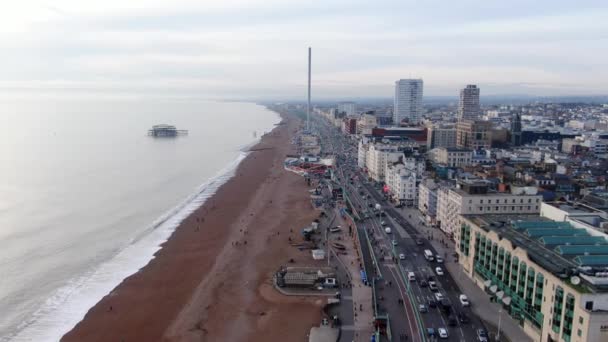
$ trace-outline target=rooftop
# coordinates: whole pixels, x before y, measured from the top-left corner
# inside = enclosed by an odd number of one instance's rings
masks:
[[[557,222],[535,215],[463,215],[468,219],[486,231],[495,231],[501,239],[505,238],[510,241],[513,247],[524,249],[527,253],[529,258],[543,268],[560,278],[567,279],[572,275],[580,273],[586,275],[587,287],[593,292],[608,292],[608,278],[597,276],[602,272],[608,272],[608,240],[601,236],[592,236],[584,229],[575,228],[568,222]]]

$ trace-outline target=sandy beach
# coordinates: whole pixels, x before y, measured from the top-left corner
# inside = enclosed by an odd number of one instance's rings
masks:
[[[271,285],[271,275],[291,258],[297,261],[311,260],[309,251],[301,252],[288,244],[288,237],[299,238],[300,229],[309,224],[318,214],[310,205],[307,187],[303,178],[284,170],[282,165],[285,155],[294,152],[290,140],[300,123],[297,119],[283,116],[283,123],[265,136],[238,168],[236,175],[219,189],[217,193],[180,225],[147,266],[125,280],[91,309],[82,321],[63,337],[63,341],[303,341],[312,324],[319,324],[321,303],[310,299],[287,297],[278,294]]]

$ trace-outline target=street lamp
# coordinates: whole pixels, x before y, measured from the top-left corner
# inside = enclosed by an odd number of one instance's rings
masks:
[[[499,310],[498,328],[498,330],[496,338],[497,341],[500,341],[501,327],[502,308],[502,305],[498,304],[500,305]]]

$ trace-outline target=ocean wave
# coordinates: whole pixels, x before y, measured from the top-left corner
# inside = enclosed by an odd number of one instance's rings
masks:
[[[41,307],[19,325],[14,333],[9,336],[0,337],[0,341],[57,341],[83,319],[88,310],[108,294],[125,279],[147,265],[157,251],[161,248],[161,244],[167,241],[179,224],[209,199],[218,189],[222,185],[235,175],[238,166],[249,153],[241,151],[237,158],[220,171],[213,177],[199,186],[196,191],[179,204],[155,220],[150,226],[137,236],[123,249],[112,258],[80,277],[70,280],[68,284],[58,289],[44,303]]]

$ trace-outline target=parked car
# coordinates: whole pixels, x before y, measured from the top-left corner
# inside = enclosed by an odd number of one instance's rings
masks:
[[[443,339],[447,339],[449,336],[448,332],[446,328],[440,327],[442,328],[438,328],[438,333],[439,337]]]
[[[488,342],[488,335],[485,329],[478,329],[476,332],[478,341],[481,342]]]
[[[428,300],[428,307],[432,308],[436,308],[437,305],[435,300],[431,297],[429,297]]]
[[[443,263],[443,258],[441,256],[437,255],[436,255],[435,259],[437,263]]]
[[[457,324],[457,320],[455,316],[451,315],[449,316],[448,317],[448,325],[451,326],[456,326]]]
[[[424,304],[419,304],[419,311],[420,313],[424,313],[428,312],[428,309],[426,305]]]
[[[400,255],[399,253],[399,259],[401,260],[405,260],[405,254],[401,253]]]
[[[444,273],[441,267],[437,267],[435,268],[436,274],[441,276],[445,274]]]
[[[422,279],[419,283],[419,286],[422,287],[426,287],[428,285],[427,281],[423,280]]]
[[[444,297],[442,293],[438,292],[434,294],[435,298],[437,301],[441,301]]]
[[[387,234],[391,234],[392,232],[390,227],[386,227],[385,229],[385,233]]]
[[[438,291],[438,287],[435,281],[429,281],[428,286],[429,284],[429,289],[432,291]]]
[[[397,246],[398,244],[397,240],[392,240],[392,244],[393,246]]]
[[[416,239],[416,245],[421,246],[424,244],[423,240],[421,239]]]
[[[462,306],[466,306],[465,307],[470,305],[470,303],[467,296],[464,294],[460,294],[459,297],[460,303],[461,301]]]
[[[430,337],[436,337],[436,333],[434,329],[432,328],[427,328],[427,335]]]

